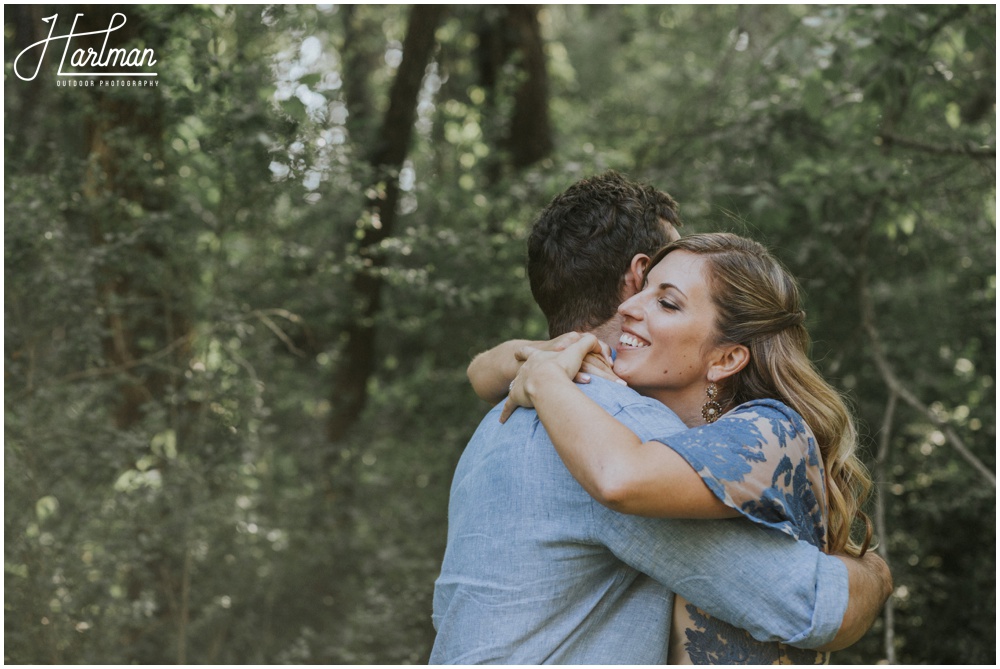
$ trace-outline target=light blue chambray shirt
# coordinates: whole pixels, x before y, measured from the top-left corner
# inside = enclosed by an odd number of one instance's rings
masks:
[[[594,501],[568,473],[534,411],[519,408],[504,425],[499,424],[500,404],[484,418],[460,459],[451,488],[447,549],[434,593],[433,620],[437,634],[430,663],[575,664],[663,664],[666,660],[673,590],[716,617],[748,630],[756,638],[806,647],[822,646],[835,636],[847,606],[848,580],[844,564],[811,545],[741,519],[709,520],[652,519],[615,513]],[[621,385],[596,378],[582,390],[646,441],[686,429],[673,412]]]

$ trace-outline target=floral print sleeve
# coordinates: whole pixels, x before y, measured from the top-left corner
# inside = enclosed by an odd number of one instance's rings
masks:
[[[796,412],[777,400],[756,400],[741,405],[712,424],[688,430],[660,440],[681,455],[699,474],[707,486],[720,500],[752,521],[824,548],[827,505],[822,462],[817,445],[810,429]]]
[[[802,418],[793,410],[776,400],[755,400],[737,407],[714,423],[658,439],[682,456],[702,478],[708,488],[726,505],[738,511],[749,521],[823,548],[826,544],[827,498],[822,460],[814,436]],[[711,617],[677,597],[671,640],[671,663],[717,664],[826,663],[829,654],[793,648],[780,643],[756,641],[745,631]]]

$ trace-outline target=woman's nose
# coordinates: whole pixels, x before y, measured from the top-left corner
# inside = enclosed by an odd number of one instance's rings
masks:
[[[618,310],[621,315],[627,317],[637,320],[641,318],[641,298],[644,293],[640,292],[625,300],[620,306]]]

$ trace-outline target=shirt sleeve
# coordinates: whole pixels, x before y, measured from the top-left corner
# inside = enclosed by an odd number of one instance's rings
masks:
[[[597,539],[625,563],[657,580],[709,614],[744,629],[759,641],[776,641],[803,648],[814,648],[830,642],[838,631],[849,600],[847,569],[838,558],[824,554],[815,543],[791,538],[736,519],[720,520],[684,520],[636,517],[617,513],[593,502]],[[643,424],[651,425],[653,410],[636,404],[620,407],[615,416],[646,441],[654,437],[644,435]],[[673,429],[665,441],[672,442],[679,435],[695,432],[685,429],[680,433]]]
[[[822,462],[815,439],[802,418],[785,404],[772,400],[762,400],[747,403],[728,413],[714,423],[674,434],[654,438],[677,452],[688,462],[718,499],[753,522],[779,531],[822,548],[825,544],[827,505]]]
[[[839,629],[848,605],[848,576],[846,567],[838,558],[823,553],[815,546],[737,519],[717,520],[684,520],[638,517],[616,513],[594,502],[593,508],[599,540],[625,563],[650,576],[711,615],[746,630],[758,641],[776,641],[802,648],[816,648],[831,641]]]

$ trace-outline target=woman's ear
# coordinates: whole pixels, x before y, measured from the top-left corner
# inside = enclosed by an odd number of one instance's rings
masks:
[[[708,380],[712,382],[719,382],[741,371],[750,362],[750,353],[747,347],[741,344],[731,344],[718,347],[717,354],[711,363],[708,372]]]
[[[628,271],[625,278],[625,288],[626,294],[623,299],[627,299],[642,290],[646,271],[650,261],[650,256],[641,253],[635,255],[631,261]]]

